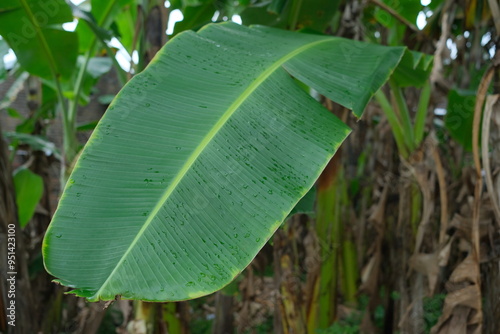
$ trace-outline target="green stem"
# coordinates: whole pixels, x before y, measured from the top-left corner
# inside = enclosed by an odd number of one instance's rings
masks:
[[[417,112],[415,118],[415,125],[414,129],[415,137],[415,143],[416,147],[419,147],[423,139],[424,134],[425,122],[428,108],[429,104],[431,89],[430,83],[431,82],[427,81],[422,89],[419,101]]]
[[[346,302],[352,306],[355,306],[357,302],[357,283],[358,279],[357,260],[356,248],[354,243],[350,239],[352,236],[351,232],[344,234],[343,239],[344,239],[342,247],[343,273],[343,278],[342,282],[343,290],[343,294]]]
[[[78,74],[75,83],[73,94],[73,98],[70,102],[70,105],[68,118],[71,123],[76,124],[76,114],[82,89],[86,71],[91,58],[95,51],[94,52],[96,42],[95,37],[91,42],[88,50],[86,51],[83,64],[80,66]]]
[[[335,321],[337,306],[337,290],[340,268],[339,253],[341,249],[342,213],[345,207],[345,202],[342,198],[347,196],[347,191],[342,168],[340,164],[340,156],[336,155],[333,159],[323,173],[318,182],[316,218],[316,231],[320,247],[321,265],[319,272],[318,283],[318,288],[313,292],[315,293],[314,300],[317,306],[309,315],[308,324],[308,328],[323,329],[328,328]]]
[[[340,207],[338,211],[341,216],[338,221],[338,228],[336,232],[337,238],[336,242],[342,246],[341,252],[342,258],[341,269],[342,267],[342,294],[346,302],[352,306],[355,306],[357,302],[357,284],[358,280],[357,257],[355,245],[353,241],[354,239],[353,233],[350,225],[345,218],[349,216],[350,200],[347,187],[347,183],[343,171],[342,167],[339,172],[340,179],[337,186],[338,188],[340,199]]]
[[[294,0],[292,3],[291,13],[289,22],[290,24],[290,30],[296,30],[296,26],[298,21],[298,17],[302,6],[302,0]]]
[[[411,153],[415,149],[414,144],[414,132],[411,120],[409,111],[404,97],[401,87],[399,87],[391,81],[390,84],[392,94],[393,94],[402,124],[404,132],[404,139],[408,149]]]
[[[409,153],[407,148],[402,130],[402,126],[394,110],[382,90],[380,90],[375,93],[375,97],[377,101],[380,105],[383,111],[387,118],[392,130],[399,152],[405,159],[409,157]]]
[[[180,304],[172,302],[168,302],[161,305],[162,309],[163,320],[167,328],[169,333],[182,333],[182,324],[180,318],[178,317],[178,313],[177,306]]]

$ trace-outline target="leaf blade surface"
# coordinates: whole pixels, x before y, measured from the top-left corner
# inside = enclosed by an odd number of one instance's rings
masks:
[[[117,96],[100,122],[76,165],[46,236],[43,249],[46,268],[64,284],[75,288],[74,293],[92,300],[109,300],[120,294],[122,298],[157,301],[190,299],[208,294],[222,288],[246,267],[297,203],[307,192],[349,132],[349,128],[297,86],[286,70],[286,63],[308,50],[336,41],[331,37],[280,32],[273,29],[248,28],[231,24],[208,25],[197,33],[187,32],[180,34],[167,44],[143,73],[136,75]]]

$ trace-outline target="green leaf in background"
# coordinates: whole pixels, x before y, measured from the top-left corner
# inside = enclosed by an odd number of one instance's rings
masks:
[[[93,57],[89,60],[86,71],[87,73],[82,82],[82,86],[80,94],[80,105],[86,105],[90,101],[90,97],[92,90],[95,86],[98,81],[99,77],[108,72],[111,68],[113,63],[110,57]],[[65,90],[64,93],[65,97],[72,99],[74,98],[74,94],[73,89],[74,87],[73,82],[76,81],[76,72],[75,77],[73,81],[64,84],[63,86]],[[77,65],[79,67],[83,66],[85,62],[85,57],[79,55]]]
[[[182,8],[199,6],[208,1],[206,0],[180,0],[180,5]],[[175,7],[179,6],[177,5],[179,4],[175,3]],[[207,0],[209,1],[211,0]]]
[[[78,39],[76,33],[63,30],[62,24],[73,20],[71,10],[64,0],[39,1],[35,0],[9,0],[0,2],[0,34],[14,51],[19,62],[28,72],[46,79],[52,79],[60,76],[66,79],[70,77],[74,69],[78,50]]]
[[[122,298],[155,301],[174,301],[194,298],[209,294],[224,287],[247,266],[299,201],[309,190],[336,150],[349,133],[349,128],[299,87],[291,76],[298,78],[339,103],[353,108],[359,117],[373,93],[383,85],[400,60],[405,49],[377,46],[334,37],[302,34],[261,27],[248,28],[231,23],[208,25],[197,33],[189,31],[180,34],[167,43],[143,72],[133,77],[116,97],[93,133],[74,168],[44,241],[43,250],[46,269],[64,285],[74,288],[73,293],[92,301],[113,299],[119,294]]]
[[[419,13],[424,7],[420,1],[410,0],[383,0],[383,2],[397,12],[403,17],[407,19],[411,23],[415,24]],[[401,24],[391,14],[384,10],[377,7],[375,12],[375,16],[380,23],[387,27],[393,27],[397,23]]]
[[[94,57],[90,59],[87,69],[88,74],[93,78],[96,79],[110,70],[112,66],[112,60],[108,57]]]
[[[98,121],[93,121],[83,124],[77,126],[77,131],[87,131],[94,130],[98,123]]]
[[[446,129],[449,131],[450,135],[468,151],[472,151],[472,132],[474,112],[474,108],[476,100],[476,91],[458,90],[450,90],[448,97],[448,101],[447,112],[444,119]]]
[[[433,60],[433,56],[413,51],[407,51],[393,74],[392,79],[397,86],[402,87],[422,87],[428,79],[432,69]]]
[[[120,33],[119,39],[122,44],[131,55],[136,45],[134,45],[134,34],[128,33],[136,30],[137,22],[137,5],[133,2],[123,7],[121,11],[116,15],[115,20],[117,26]]]
[[[332,19],[339,6],[340,0],[334,0],[327,1],[321,0],[310,0],[306,1],[300,0],[289,0],[290,10],[288,16],[289,27],[294,30],[308,28],[323,33]]]
[[[181,0],[171,0],[170,3],[170,9],[173,10],[178,9],[182,9],[183,7],[183,1]]]
[[[407,26],[399,21],[391,14],[374,3],[374,17],[377,21],[379,23],[388,29],[387,34],[384,39],[388,45],[400,45],[405,38],[405,35],[407,30]],[[399,14],[403,18],[415,26],[418,14],[421,12],[424,6],[419,1],[411,0],[382,0],[385,4]]]
[[[318,32],[324,33],[326,29],[329,25],[338,9],[339,1],[335,0],[331,1],[317,0],[301,1],[303,0],[274,0],[270,2],[259,2],[250,4],[240,13],[243,23],[248,25],[253,24],[259,24],[268,25],[276,27],[287,28],[292,30],[307,29]]]
[[[16,171],[13,178],[16,195],[16,201],[18,212],[19,223],[22,228],[25,227],[32,217],[35,211],[37,205],[43,194],[43,179],[38,175],[25,168],[23,168]]]
[[[287,0],[272,0],[268,7],[268,11],[271,13],[276,14],[280,14],[283,10],[287,2]]]
[[[314,214],[314,208],[316,196],[316,187],[312,187],[296,205],[290,212],[287,218],[291,217],[292,215],[299,214],[306,214],[310,215]]]
[[[256,3],[258,4],[249,3],[240,13],[240,16],[244,25],[251,25],[256,24],[269,26],[282,28],[286,28],[287,21],[284,13],[269,12],[267,4]]]
[[[178,22],[174,26],[174,30],[172,36],[186,30],[196,30],[200,28],[204,25],[211,22],[211,20],[214,15],[216,9],[212,0],[210,0],[201,2],[195,6],[188,6],[183,9],[183,20]]]
[[[7,113],[10,117],[20,119],[24,119],[24,117],[16,110],[12,108],[7,108]]]
[[[96,38],[103,44],[111,40],[113,36],[109,31],[99,27],[92,13],[83,9],[82,5],[78,6],[70,3],[71,10],[75,18],[78,18],[78,24],[75,30],[78,34],[79,38],[79,51],[84,54],[88,49],[92,41]]]
[[[80,52],[86,52],[95,41],[97,39],[102,42],[110,39],[111,35],[107,30],[126,5],[130,4],[134,0],[112,0],[108,1],[96,0],[91,0],[91,12],[89,13],[77,8],[73,8],[75,12],[81,19],[76,27],[76,31],[80,39],[79,48]]]
[[[29,145],[33,150],[37,150],[42,151],[47,155],[53,154],[58,160],[62,160],[61,154],[56,147],[55,144],[40,136],[33,135],[24,133],[12,132],[6,132],[2,134],[11,141],[15,141],[21,143]]]

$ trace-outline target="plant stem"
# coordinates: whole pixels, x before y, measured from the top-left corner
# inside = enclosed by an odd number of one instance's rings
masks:
[[[73,98],[70,102],[70,107],[68,113],[68,117],[69,121],[75,124],[76,120],[76,114],[83,85],[83,79],[84,81],[86,71],[91,58],[95,51],[95,46],[96,42],[95,37],[90,44],[89,48],[86,52],[84,57],[84,61],[79,70],[78,75],[76,79],[74,88],[73,93]]]
[[[317,295],[315,299],[317,307],[314,310],[312,315],[316,323],[314,325],[308,320],[308,328],[313,328],[325,329],[333,323],[336,315],[337,299],[337,287],[339,267],[339,250],[341,225],[342,197],[341,193],[342,189],[345,185],[342,181],[342,167],[340,164],[340,151],[332,159],[318,180],[316,219],[316,231],[318,238],[320,248],[321,266],[319,273]]]
[[[296,26],[298,21],[298,17],[302,6],[302,0],[294,0],[293,2],[292,0],[292,5],[289,23],[290,23],[290,25],[289,29],[292,30],[296,30]]]
[[[429,81],[427,81],[422,89],[419,101],[417,112],[415,118],[414,132],[415,134],[415,143],[416,147],[419,147],[423,139],[424,134],[425,122],[429,105],[431,86]]]
[[[399,87],[391,81],[390,83],[391,91],[396,103],[397,110],[399,111],[399,115],[401,120],[404,132],[404,139],[408,149],[410,153],[415,149],[414,144],[414,132],[411,120],[409,111],[404,97],[401,87]]]
[[[352,240],[354,240],[353,231],[350,227],[349,220],[349,214],[350,200],[347,187],[347,183],[343,172],[343,168],[340,168],[340,178],[337,185],[340,199],[339,204],[341,206],[338,211],[340,215],[338,223],[338,228],[336,232],[337,237],[336,242],[342,246],[341,252],[342,268],[342,294],[349,305],[355,306],[357,302],[357,288],[358,276],[356,246]]]
[[[375,93],[375,97],[377,101],[380,105],[383,111],[387,118],[390,125],[398,148],[400,155],[404,157],[404,158],[408,158],[409,154],[407,147],[405,143],[404,136],[402,130],[402,126],[394,110],[382,90],[380,90]]]
[[[348,233],[344,233],[343,238],[344,239],[342,247],[343,273],[343,278],[342,282],[343,288],[343,294],[346,302],[351,306],[355,306],[357,302],[357,282],[358,278],[357,261],[356,247],[350,238],[352,237],[352,233],[350,230]]]

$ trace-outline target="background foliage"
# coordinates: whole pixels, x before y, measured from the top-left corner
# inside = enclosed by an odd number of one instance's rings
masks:
[[[0,98],[2,139],[0,162],[0,237],[4,245],[8,223],[18,225],[17,242],[17,327],[8,327],[0,316],[0,331],[19,333],[203,333],[207,332],[302,333],[450,332],[495,333],[500,324],[498,248],[499,211],[498,88],[497,52],[500,32],[500,14],[498,2],[490,0],[358,1],[241,0],[237,1],[181,0],[167,2],[141,0],[85,1],[76,6],[60,1],[15,0],[0,4],[0,61]],[[324,171],[316,185],[313,213],[291,216],[247,268],[233,283],[213,295],[187,302],[160,304],[119,300],[104,309],[102,304],[88,304],[72,295],[64,295],[65,288],[52,284],[42,265],[41,241],[56,206],[60,189],[86,140],[114,95],[132,77],[143,70],[167,39],[185,30],[238,18],[245,25],[262,24],[283,29],[321,33],[390,46],[401,46],[435,56],[402,60],[414,63],[415,71],[401,73],[376,93],[359,122],[345,108],[314,92],[314,96],[354,130]],[[1,312],[5,312],[6,290],[2,284]],[[360,48],[344,50],[354,55],[364,52]],[[0,250],[2,269],[6,258],[4,249]],[[174,24],[180,12],[183,18]]]

